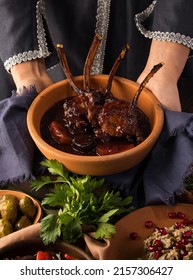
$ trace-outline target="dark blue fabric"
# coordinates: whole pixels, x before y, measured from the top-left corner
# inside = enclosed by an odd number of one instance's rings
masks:
[[[28,179],[33,178],[32,171],[35,145],[30,136],[27,128],[26,119],[27,111],[32,101],[33,101],[37,94],[34,87],[32,87],[28,93],[24,88],[23,94],[17,95],[13,92],[12,97],[5,99],[0,102],[0,184],[3,185],[13,182],[19,182],[24,181]]]
[[[145,187],[145,200],[146,204],[154,204],[159,202],[160,200],[168,204],[171,204],[175,202],[175,198],[183,192],[183,179],[188,169],[193,162],[193,114],[187,113],[182,113],[167,111],[165,111],[165,122],[163,132],[160,137],[150,156],[143,175],[143,183]]]
[[[109,176],[106,176],[106,183],[113,184],[115,189],[121,190],[125,195],[132,194],[134,197],[134,201],[138,207],[147,205],[164,203],[170,205],[174,204],[176,202],[176,198],[183,193],[184,189],[183,183],[184,177],[193,162],[193,113],[183,113],[164,110],[165,118],[162,132],[156,144],[150,154],[145,161],[132,169],[121,173]]]

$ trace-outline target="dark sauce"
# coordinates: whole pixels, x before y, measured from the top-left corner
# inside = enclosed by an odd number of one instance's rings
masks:
[[[121,152],[132,148],[137,145],[135,139],[130,139],[129,142],[126,138],[110,137],[109,136],[109,140],[104,142],[97,139],[94,135],[92,127],[87,126],[87,131],[83,132],[78,132],[76,136],[73,132],[72,134],[68,127],[65,127],[67,133],[71,140],[69,144],[63,144],[59,143],[54,139],[50,130],[50,123],[54,120],[63,125],[65,124],[63,103],[64,104],[65,100],[62,100],[54,105],[48,110],[45,113],[42,118],[40,125],[40,130],[43,140],[51,146],[57,149],[67,153],[78,155],[93,156],[97,156],[113,154]]]
[[[58,121],[60,123],[64,121],[63,111],[64,109],[63,108],[64,100],[61,101],[57,103],[46,112],[45,113],[42,118],[40,125],[40,129],[41,135],[45,142],[49,144],[51,146],[55,148],[64,152],[79,155],[88,155],[92,156],[96,155],[95,152],[95,147],[93,147],[93,149],[86,151],[76,150],[78,149],[74,148],[72,143],[70,144],[61,144],[55,141],[50,131],[50,123],[54,120]],[[75,134],[73,134],[68,130],[69,135],[73,141],[74,135]],[[85,133],[84,137],[86,138],[88,137]]]

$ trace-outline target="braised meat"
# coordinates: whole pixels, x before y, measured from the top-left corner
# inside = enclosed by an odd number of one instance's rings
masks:
[[[107,83],[106,88],[92,89],[90,86],[90,77],[91,67],[97,50],[102,38],[99,34],[96,34],[89,50],[85,63],[83,71],[83,87],[79,88],[73,80],[73,76],[68,65],[63,45],[57,45],[58,52],[65,75],[76,95],[63,101],[63,115],[60,120],[53,119],[50,123],[49,128],[52,136],[58,144],[62,145],[66,144],[71,145],[70,151],[73,153],[89,154],[87,152],[92,150],[93,155],[103,155],[116,153],[135,146],[141,143],[147,138],[151,131],[150,123],[147,117],[137,106],[139,96],[145,86],[151,77],[162,67],[163,63],[156,64],[139,87],[131,103],[116,98],[111,91],[113,79],[118,68],[122,60],[125,56],[130,47],[126,44],[121,51],[116,60],[110,72]]]

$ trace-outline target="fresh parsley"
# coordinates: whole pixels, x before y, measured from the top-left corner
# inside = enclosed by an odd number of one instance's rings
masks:
[[[189,191],[193,191],[193,171],[192,173],[188,175],[185,177],[183,182],[186,190]]]
[[[46,160],[40,163],[47,168],[51,176],[42,176],[35,180],[31,181],[31,187],[37,191],[44,186],[49,185],[53,187],[51,192],[46,194],[45,198],[40,202],[44,205],[58,209],[55,214],[50,214],[44,217],[41,221],[41,228],[40,235],[45,245],[46,244],[53,243],[59,238],[74,244],[84,233],[90,230],[95,232],[95,238],[99,239],[106,238],[110,238],[116,231],[115,222],[124,215],[134,210],[132,203],[132,197],[130,196],[123,199],[119,192],[115,192],[104,186],[104,179],[100,179],[87,175],[82,176],[65,171],[62,164],[55,160]]]

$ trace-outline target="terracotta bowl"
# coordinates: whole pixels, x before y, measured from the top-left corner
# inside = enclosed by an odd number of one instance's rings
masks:
[[[135,166],[143,160],[149,153],[153,147],[161,132],[163,125],[164,114],[158,101],[154,95],[148,89],[144,89],[139,98],[138,103],[138,107],[148,116],[151,126],[151,133],[147,139],[137,146],[129,150],[115,154],[102,156],[87,156],[75,155],[58,150],[47,144],[42,138],[40,132],[40,122],[45,112],[57,102],[65,98],[73,96],[74,94],[67,80],[62,81],[54,84],[47,88],[38,95],[32,103],[27,114],[27,123],[30,134],[38,148],[47,159],[55,159],[62,163],[66,169],[77,174],[99,176],[112,174],[122,172]],[[125,78],[115,77],[112,86],[112,92],[115,97],[129,101],[131,101],[139,86],[138,84]],[[105,87],[107,82],[108,75],[93,75],[91,78],[91,88],[96,89],[100,86]],[[82,87],[82,76],[77,76],[75,79],[75,83],[80,87]]]
[[[19,200],[25,196],[30,197],[32,200],[37,209],[35,219],[34,217],[33,224],[34,224],[38,223],[41,219],[43,215],[43,211],[41,206],[39,202],[35,199],[29,195],[23,192],[11,190],[0,190],[0,197],[4,195],[10,194],[13,195]]]
[[[10,244],[0,250],[0,260],[7,259],[13,259],[19,256],[19,257],[23,257],[29,255],[33,255],[37,253],[39,251],[53,251],[51,252],[56,253],[60,252],[64,254],[66,253],[75,258],[79,260],[90,260],[94,259],[91,256],[81,249],[73,245],[60,241],[56,242],[56,243],[45,246],[42,242],[40,238],[37,238],[33,239],[19,240],[14,243],[15,244]]]

